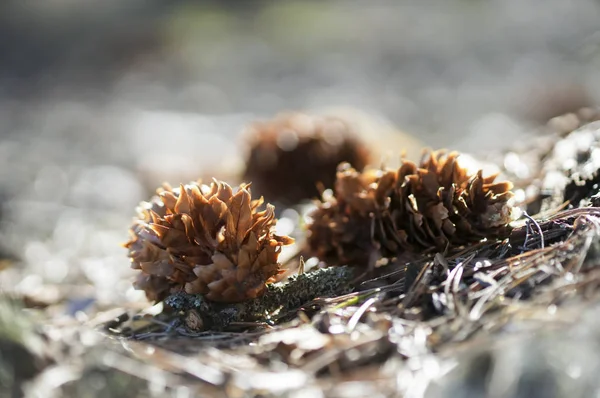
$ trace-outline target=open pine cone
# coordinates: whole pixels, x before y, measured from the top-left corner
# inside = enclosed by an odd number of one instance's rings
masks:
[[[254,190],[271,201],[277,201],[288,205],[297,203],[305,199],[317,198],[320,194],[319,185],[325,188],[332,188],[335,179],[336,169],[339,163],[346,162],[361,171],[369,161],[369,152],[364,144],[356,137],[349,124],[340,118],[329,116],[315,116],[299,113],[279,114],[270,121],[252,123],[247,132],[250,148],[243,179],[252,182]]]
[[[309,225],[308,244],[311,253],[331,264],[350,264],[363,265],[379,255],[393,257],[405,251],[413,252],[442,251],[486,238],[506,236],[513,208],[508,200],[512,197],[510,182],[493,183],[496,176],[483,177],[481,170],[472,176],[457,163],[458,153],[454,152],[447,154],[443,151],[427,152],[419,166],[405,159],[398,170],[368,170],[360,174],[345,163],[339,167],[333,197],[322,202],[312,215],[313,222]]]
[[[264,293],[266,283],[272,282],[277,274],[281,272],[278,257],[282,246],[293,243],[290,237],[273,235],[271,231],[276,222],[273,205],[267,204],[265,211],[257,211],[263,203],[262,198],[252,201],[247,185],[241,185],[236,194],[227,183],[215,181],[209,186],[193,183],[174,189],[167,185],[157,191],[158,195],[149,202],[143,202],[138,209],[139,217],[130,230],[131,238],[124,246],[128,248],[133,268],[141,270],[133,286],[144,291],[150,300],[160,301],[171,293],[182,290],[194,294],[203,294],[207,299],[220,302],[237,302],[257,297]]]

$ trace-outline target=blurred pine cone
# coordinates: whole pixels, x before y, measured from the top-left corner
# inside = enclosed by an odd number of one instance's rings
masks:
[[[250,149],[243,178],[246,181],[251,181],[256,192],[266,197],[268,201],[274,201],[289,205],[298,203],[303,200],[320,197],[319,185],[326,189],[333,186],[337,166],[342,162],[347,162],[357,169],[362,170],[369,161],[369,152],[364,144],[356,137],[351,125],[340,118],[329,116],[315,116],[299,113],[279,114],[270,121],[252,123],[247,132]]]
[[[309,225],[308,244],[311,253],[331,264],[350,264],[363,265],[376,259],[381,255],[393,257],[405,251],[411,252],[444,251],[449,248],[479,241],[487,237],[501,237],[507,234],[512,211],[509,200],[512,196],[510,182],[493,183],[496,176],[483,177],[481,170],[472,176],[457,161],[459,154],[455,152],[447,154],[443,151],[427,152],[419,165],[404,159],[399,170],[368,170],[360,174],[345,163],[338,170],[334,196],[323,201],[312,215],[313,222]]]
[[[193,183],[174,189],[167,185],[157,191],[158,195],[149,202],[143,202],[138,209],[139,217],[130,230],[131,238],[124,246],[128,248],[133,268],[141,270],[133,286],[144,291],[150,300],[160,301],[170,293],[182,290],[192,294],[203,294],[208,299],[220,302],[237,302],[257,297],[264,293],[265,287],[280,271],[280,265],[277,261],[282,246],[293,243],[290,237],[273,235],[271,231],[275,224],[274,207],[268,203],[265,210],[257,211],[263,203],[262,198],[252,201],[247,185],[241,185],[236,194],[227,183],[215,181],[209,186]]]

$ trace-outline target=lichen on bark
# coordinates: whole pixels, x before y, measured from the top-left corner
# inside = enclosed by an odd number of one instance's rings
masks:
[[[303,305],[318,297],[334,297],[350,292],[354,271],[348,267],[331,267],[297,275],[290,277],[287,281],[268,285],[265,294],[258,298],[239,303],[232,304],[213,302],[198,294],[188,294],[184,292],[180,292],[170,295],[165,301],[166,305],[183,314],[188,328],[195,330],[213,330],[217,331],[234,328],[236,323],[271,323],[288,320],[294,316]]]

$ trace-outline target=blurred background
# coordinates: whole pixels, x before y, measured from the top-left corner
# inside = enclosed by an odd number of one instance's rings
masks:
[[[108,303],[142,297],[130,289],[128,259],[119,244],[125,241],[136,203],[148,197],[163,180],[178,182],[211,175],[226,179],[237,174],[243,159],[238,139],[245,124],[286,110],[331,111],[353,116],[363,123],[365,138],[385,130],[377,145],[397,153],[412,135],[433,148],[448,147],[477,154],[515,144],[554,116],[600,102],[600,2],[593,0],[513,0],[363,1],[268,1],[48,0],[40,2],[6,0],[0,3],[0,244],[6,257],[22,260],[0,274],[2,289],[42,296],[48,285],[71,286],[68,294],[82,297],[78,308],[92,302]]]

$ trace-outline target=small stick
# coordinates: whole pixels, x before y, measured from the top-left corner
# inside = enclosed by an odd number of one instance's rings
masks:
[[[346,267],[330,267],[292,276],[286,282],[276,283],[268,286],[265,294],[259,298],[239,303],[222,303],[212,302],[199,295],[192,295],[181,292],[173,294],[165,300],[166,304],[176,310],[184,312],[185,316],[191,313],[201,318],[191,330],[225,330],[229,328],[252,325],[258,326],[262,323],[272,324],[274,319],[285,320],[296,313],[305,304],[318,297],[336,297],[351,291],[350,285],[354,275],[353,269]]]

